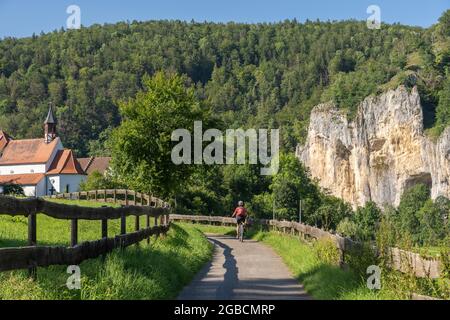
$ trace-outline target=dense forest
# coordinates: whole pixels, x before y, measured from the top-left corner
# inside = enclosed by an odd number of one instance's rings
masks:
[[[449,122],[450,76],[447,70],[450,59],[450,12],[446,11],[436,25],[427,29],[398,25],[384,25],[378,30],[367,29],[365,22],[352,21],[336,22],[288,21],[271,24],[226,24],[167,21],[135,22],[91,27],[67,31],[62,30],[22,39],[6,38],[0,41],[0,128],[17,138],[42,136],[42,122],[50,101],[57,109],[60,132],[66,147],[74,149],[79,156],[106,154],[103,144],[112,129],[120,123],[119,101],[133,97],[143,86],[142,77],[161,71],[185,75],[187,83],[194,87],[198,98],[209,104],[216,114],[220,114],[228,127],[280,127],[282,136],[282,145],[285,150],[293,150],[296,144],[304,139],[311,108],[319,102],[333,100],[351,114],[364,97],[402,84],[419,86],[426,115],[426,127],[436,136]]]
[[[427,29],[398,25],[384,25],[378,30],[369,30],[364,22],[352,21],[336,22],[288,21],[272,24],[223,24],[170,21],[132,22],[55,32],[23,39],[6,38],[0,41],[0,128],[16,138],[43,136],[42,125],[49,103],[56,107],[60,135],[66,147],[76,150],[78,156],[95,155],[112,155],[112,175],[93,174],[83,185],[84,189],[127,187],[138,191],[151,192],[171,200],[180,213],[224,215],[230,213],[238,200],[244,200],[252,214],[258,217],[299,220],[299,206],[302,206],[302,221],[361,240],[373,240],[380,230],[387,233],[394,244],[404,240],[415,245],[437,245],[450,240],[450,226],[448,219],[450,200],[442,198],[432,201],[427,187],[420,185],[404,194],[399,208],[378,208],[372,201],[354,211],[350,205],[322,190],[291,151],[305,139],[311,109],[320,102],[333,101],[351,116],[364,97],[382,92],[402,84],[409,88],[418,87],[424,111],[427,134],[436,138],[450,123],[450,9],[442,15],[437,24]],[[259,165],[193,166],[175,166],[170,160],[171,132],[178,128],[190,128],[194,120],[203,120],[205,128],[281,128],[281,144],[280,169],[275,176],[260,176]]]

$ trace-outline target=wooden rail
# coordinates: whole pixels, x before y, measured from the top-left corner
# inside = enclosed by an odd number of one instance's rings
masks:
[[[341,256],[341,263],[344,263],[345,253],[349,253],[361,247],[361,243],[352,240],[323,230],[315,227],[295,222],[271,220],[261,220],[255,221],[259,224],[272,227],[285,233],[296,234],[300,235],[304,239],[308,238],[319,239],[326,238],[330,239],[336,244]],[[419,254],[391,247],[388,251],[391,257],[391,267],[395,270],[403,272],[413,272],[415,276],[423,278],[427,277],[433,279],[440,278],[442,273],[442,265],[440,259],[430,259],[424,258]],[[194,216],[176,215],[172,214],[170,217],[171,221],[181,221],[227,225],[235,225],[235,219],[228,217]]]
[[[54,265],[78,264],[87,259],[99,257],[117,248],[123,248],[146,239],[148,243],[150,236],[168,232],[170,225],[169,215],[170,211],[169,204],[152,196],[131,192],[127,189],[125,194],[133,194],[141,197],[137,206],[131,205],[115,208],[111,207],[91,208],[57,203],[38,198],[19,199],[12,197],[0,196],[0,214],[4,215],[28,217],[28,246],[16,248],[0,248],[0,271],[7,271],[28,268],[32,277],[36,278],[36,267],[43,267]],[[71,220],[71,226],[70,247],[57,246],[53,247],[45,246],[37,246],[36,232],[37,228],[36,217],[38,213],[57,219]],[[101,220],[102,239],[78,244],[78,220]],[[120,234],[108,239],[108,220],[121,219]],[[126,233],[126,220],[127,216],[135,216],[135,232]],[[146,228],[140,228],[140,216],[146,216]],[[80,193],[70,194],[71,199],[80,199]],[[150,227],[150,217],[155,218],[155,227]],[[100,190],[105,194],[105,190]],[[131,203],[136,203],[136,199]]]
[[[169,206],[167,203],[152,195],[147,194],[125,189],[101,189],[103,190],[84,191],[80,192],[64,193],[60,193],[49,197],[51,198],[73,200],[86,200],[99,202],[112,203],[116,203],[127,206],[129,205],[138,206],[153,206],[157,205],[163,207]]]

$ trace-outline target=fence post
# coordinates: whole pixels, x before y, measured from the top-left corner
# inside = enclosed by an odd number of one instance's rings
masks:
[[[150,227],[150,216],[148,213],[146,216],[146,228],[149,229]],[[150,237],[147,237],[147,244],[150,244]]]
[[[136,215],[135,218],[135,230],[137,233],[140,229],[140,219],[139,215]],[[138,243],[137,241],[136,246],[139,247],[139,242]]]
[[[104,193],[104,201],[106,204],[107,200],[107,191],[105,188]]]
[[[33,212],[29,214],[28,219],[28,246],[36,246],[37,242],[37,227],[36,212]],[[28,270],[29,272],[29,276],[34,280],[38,279],[37,278],[37,269],[35,265],[35,261],[31,261],[31,265]]]
[[[121,235],[125,235],[126,233],[126,216],[127,215],[123,214],[121,216]]]
[[[102,238],[107,238],[108,236],[108,220],[106,219],[102,219]]]
[[[97,202],[98,195],[98,191],[96,189],[95,191],[95,202]]]
[[[73,247],[77,245],[78,241],[78,219],[72,219],[71,222],[71,247]]]
[[[139,215],[136,215],[135,218],[135,231],[139,231],[140,229],[140,219]]]
[[[114,188],[113,195],[113,201],[115,204],[117,200],[117,196],[116,198],[117,194],[117,190],[115,189]]]
[[[128,190],[125,190],[125,205],[128,206]]]

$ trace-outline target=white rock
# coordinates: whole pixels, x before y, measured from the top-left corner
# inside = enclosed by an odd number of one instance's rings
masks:
[[[297,147],[296,155],[310,169],[312,176],[319,179],[321,187],[329,190],[332,194],[345,200],[356,206],[362,205],[367,201],[372,200],[381,206],[385,204],[398,205],[403,191],[418,182],[423,182],[431,187],[432,198],[442,195],[450,198],[450,127],[434,142],[424,135],[423,117],[419,94],[416,87],[410,93],[403,85],[395,90],[391,90],[377,97],[368,97],[360,104],[354,121],[348,121],[347,117],[332,104],[322,104],[315,107],[312,112],[306,145]]]

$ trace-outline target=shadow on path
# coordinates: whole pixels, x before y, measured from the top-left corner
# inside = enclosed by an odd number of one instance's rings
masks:
[[[183,290],[177,299],[184,300],[230,300],[235,299],[242,300],[246,299],[299,300],[310,299],[300,284],[292,276],[281,260],[271,249],[260,243],[252,240],[248,240],[242,243],[232,237],[226,236],[208,236],[209,240],[215,245],[215,251],[212,259],[197,275],[190,285]]]

